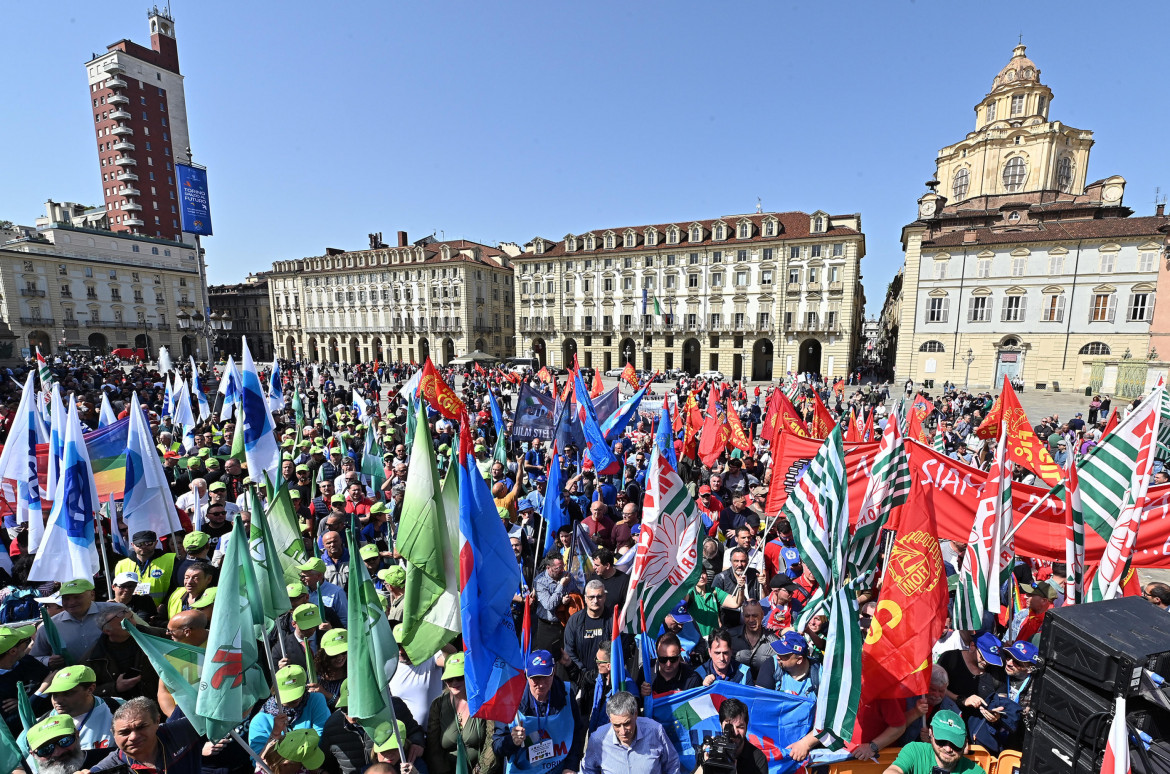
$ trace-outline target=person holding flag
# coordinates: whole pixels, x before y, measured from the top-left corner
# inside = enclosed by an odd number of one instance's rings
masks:
[[[514,722],[496,724],[492,746],[496,755],[505,760],[505,774],[521,770],[556,774],[579,771],[585,742],[584,725],[575,702],[571,699],[564,684],[554,679],[555,661],[548,650],[535,650],[528,657],[525,667],[527,682]]]

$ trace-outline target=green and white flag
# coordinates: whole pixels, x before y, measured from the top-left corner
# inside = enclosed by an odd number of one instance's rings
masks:
[[[897,420],[891,418],[887,423],[868,481],[865,495],[850,544],[848,560],[848,575],[855,579],[868,579],[876,570],[881,550],[881,533],[893,508],[905,503],[910,487],[910,470],[909,459]]]
[[[1014,552],[1014,540],[1005,543],[1005,537],[1012,527],[1013,514],[1011,493],[1012,465],[1006,458],[1007,431],[1001,427],[996,455],[979,500],[966,551],[959,573],[959,583],[955,596],[954,625],[956,629],[979,630],[983,628],[983,619],[986,613],[999,615],[1001,607],[1001,588],[1011,574]]]
[[[411,454],[397,538],[397,550],[406,562],[406,567],[401,644],[414,664],[423,663],[462,631],[459,596],[459,571],[449,539],[448,522],[435,461],[433,444],[425,417],[420,417]]]
[[[274,495],[269,497],[268,506],[265,513],[265,521],[273,543],[285,584],[299,581],[300,572],[297,566],[307,561],[308,557],[300,531],[299,520],[291,500],[288,488],[278,481]],[[253,530],[257,522],[253,517]],[[287,593],[282,587],[281,593]]]
[[[242,405],[242,401],[237,401],[234,412],[235,422],[229,457],[236,460],[242,464],[246,464],[244,417]]]
[[[623,630],[627,632],[641,631],[639,610],[644,608],[646,631],[657,632],[670,612],[692,591],[702,570],[700,555],[700,534],[702,522],[694,502],[675,469],[663,461],[656,445],[652,449],[646,480],[645,505],[642,524],[629,584],[629,592],[622,614]]]
[[[203,648],[147,634],[126,622],[121,625],[127,630],[149,660],[164,686],[200,735],[206,735],[204,720],[197,713],[198,686],[205,653]]]
[[[259,497],[251,497],[250,550],[263,608],[266,633],[282,614],[292,609],[287,591],[286,569],[282,560],[290,561],[290,567],[295,559],[284,554],[275,539],[274,529],[261,505]],[[266,470],[263,475],[269,492],[275,491]],[[299,547],[303,557],[303,544],[297,535],[292,544]],[[282,482],[281,487],[287,491]],[[270,497],[274,503],[276,498]]]
[[[259,667],[255,620],[263,614],[254,610],[247,583],[248,569],[252,564],[247,540],[229,539],[218,585],[217,597],[207,640],[205,665],[201,673],[195,713],[204,719],[207,738],[214,739],[224,738],[246,718],[253,705],[270,691]],[[233,523],[233,534],[238,537],[244,534],[243,521],[238,514]]]
[[[1129,566],[1136,537],[1146,505],[1148,486],[1160,434],[1161,416],[1165,387],[1160,385],[1078,463],[1078,492],[1081,503],[1084,526],[1095,532],[1107,543],[1099,567],[1090,584],[1085,585],[1085,602],[1112,599],[1119,595],[1122,581]]]
[[[829,619],[822,675],[817,700],[815,727],[823,744],[835,747],[852,738],[860,696],[862,633],[857,624],[858,610],[855,590],[847,578],[850,550],[849,503],[845,468],[842,430],[839,424],[830,433],[797,483],[781,512],[790,522],[805,565],[817,580],[822,605],[826,606]]]
[[[358,531],[357,519],[353,516],[348,534],[348,547],[350,556],[348,590],[348,658],[347,662],[348,714],[359,719],[371,736],[375,728],[383,721],[394,722],[393,709],[389,703],[387,687],[398,666],[398,647],[376,590],[365,565],[360,558],[356,535]]]
[[[945,437],[943,431],[937,425],[932,441],[932,446],[934,450],[941,454],[945,455],[946,453]]]
[[[375,493],[379,493],[386,479],[384,461],[383,463],[384,450],[378,442],[376,428],[372,421],[367,421],[365,429],[364,446],[361,461],[360,472],[370,478],[370,485]]]
[[[299,385],[294,383],[294,391],[292,403],[295,417],[295,422],[298,433],[298,439],[305,422],[304,405],[300,393]]]
[[[41,381],[42,390],[48,390],[54,382],[51,370],[48,365],[46,360],[37,347],[35,351],[37,364],[38,375]]]

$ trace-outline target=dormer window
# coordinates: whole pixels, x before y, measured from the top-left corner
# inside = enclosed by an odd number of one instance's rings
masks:
[[[636,244],[636,235],[632,232],[627,232],[624,236],[624,247],[629,248],[633,248]]]
[[[645,241],[646,245],[651,246],[655,246],[657,243],[657,232],[652,229],[645,232]]]
[[[824,231],[824,218],[819,216],[814,218],[813,225],[813,233],[820,233]]]
[[[585,242],[585,250],[595,250],[595,237],[591,235],[586,237]]]
[[[545,248],[543,240],[539,239],[535,241],[535,251],[537,254],[541,254],[544,252]]]
[[[690,231],[690,242],[697,242],[701,241],[702,237],[702,229],[698,226],[693,226]]]
[[[714,239],[718,240],[722,240],[726,238],[726,229],[724,225],[720,224],[715,228],[714,235]]]
[[[605,249],[613,249],[614,245],[614,238],[612,234],[610,234],[605,236],[604,243]]]
[[[776,223],[772,220],[767,220],[764,225],[764,235],[768,237],[772,237],[776,235]]]
[[[667,239],[668,243],[673,244],[679,244],[679,233],[678,229],[673,227],[668,230],[667,235]]]
[[[745,222],[739,224],[738,234],[738,238],[743,239],[750,238],[751,234],[751,227],[749,223]]]

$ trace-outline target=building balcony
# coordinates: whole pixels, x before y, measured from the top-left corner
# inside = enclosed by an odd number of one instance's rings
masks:
[[[156,329],[162,331],[171,331],[171,324],[167,323],[160,323],[154,326]]]
[[[122,89],[127,88],[127,82],[123,79],[115,75],[115,76],[107,80],[106,85],[112,89]]]
[[[127,186],[119,191],[122,195],[127,196],[136,197],[141,195],[140,190],[132,186]]]
[[[137,148],[133,143],[126,141],[119,141],[112,146],[112,150],[124,152],[129,151],[133,151]]]
[[[116,105],[120,105],[129,104],[129,99],[125,95],[119,94],[115,94],[110,97],[107,100],[108,103]]]
[[[31,326],[48,326],[50,327],[55,325],[55,318],[25,317],[19,318],[22,325]]]
[[[46,291],[32,288],[24,288],[20,289],[20,296],[44,298],[46,294]]]
[[[136,182],[140,179],[133,171],[128,170],[121,172],[116,176],[116,180],[123,182]]]
[[[482,324],[476,324],[474,327],[474,332],[479,333],[490,333],[494,331],[493,327],[488,325]]]
[[[104,67],[104,72],[115,77],[126,72],[126,68],[121,63],[114,59],[113,61],[106,63]]]
[[[132,118],[131,114],[127,111],[120,109],[110,112],[110,119],[121,121],[129,120]]]
[[[142,206],[134,202],[129,202],[122,205],[121,204],[120,209],[125,212],[140,211],[142,210]]]
[[[136,166],[137,162],[134,158],[127,156],[122,155],[116,158],[114,163],[119,166]]]
[[[836,281],[828,283],[828,291],[831,293],[842,293],[844,288],[843,282],[839,281]]]
[[[144,226],[144,222],[140,219],[136,218],[130,218],[123,221],[123,225],[138,227]]]
[[[133,135],[133,129],[127,126],[123,125],[119,125],[110,131],[112,135],[119,136],[126,136]]]
[[[789,282],[786,286],[786,292],[790,294],[798,294],[801,288],[800,283]]]
[[[67,318],[62,321],[62,326],[66,328],[79,328],[79,321],[74,318]]]
[[[822,289],[822,284],[819,282],[809,282],[807,286],[807,291],[812,292],[820,292]]]

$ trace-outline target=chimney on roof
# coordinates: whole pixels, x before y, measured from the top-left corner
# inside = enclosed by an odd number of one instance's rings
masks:
[[[974,230],[968,230],[964,232],[963,241],[965,243],[975,243],[977,240],[977,232]]]
[[[408,236],[406,231],[401,230],[397,232],[398,242],[398,247],[408,247]]]
[[[1156,206],[1156,216],[1160,217],[1164,216],[1165,207],[1165,203],[1158,203]]]

